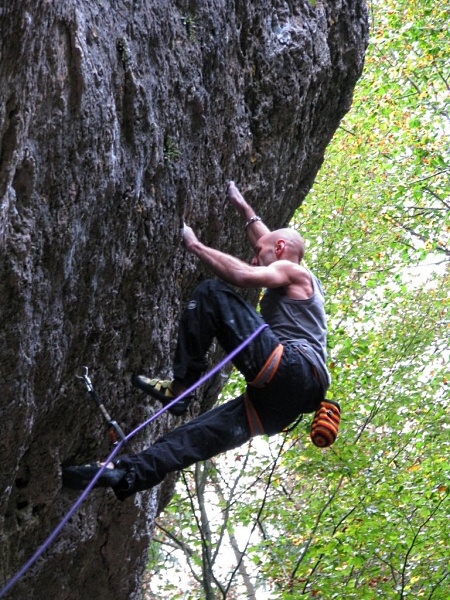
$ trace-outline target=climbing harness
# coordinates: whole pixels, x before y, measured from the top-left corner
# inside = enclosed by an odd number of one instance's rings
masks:
[[[123,442],[126,436],[116,421],[112,419],[103,404],[99,399],[95,391],[91,381],[88,375],[88,367],[84,366],[83,369],[84,370],[83,375],[77,375],[76,377],[84,382],[89,396],[92,398],[104,417],[108,424],[108,431],[112,446],[116,446],[118,443],[118,436]]]
[[[282,344],[278,344],[270,355],[261,369],[253,380],[246,385],[258,388],[262,388],[269,384],[276,372],[280,363],[283,353],[284,348]],[[265,434],[264,428],[257,412],[249,398],[247,391],[244,397],[244,403],[249,426],[252,437]]]
[[[257,388],[262,388],[269,384],[276,372],[279,366],[283,353],[284,348],[282,344],[279,344],[272,352],[262,368],[254,379],[247,384]]]
[[[255,339],[268,325],[264,323],[227,356],[189,388],[161,409],[123,438],[114,448],[102,466],[75,503],[58,525],[23,567],[14,575],[0,591],[0,599],[19,581],[44,552],[53,542],[77,510],[87,497],[108,465],[119,452],[122,446],[154,420],[155,420],[180,400],[191,394],[214,375],[224,368],[226,364],[230,361]]]
[[[244,404],[246,412],[247,420],[250,428],[251,436],[253,437],[265,434],[264,429],[262,423],[256,410],[253,404],[249,398],[247,391],[244,396]]]

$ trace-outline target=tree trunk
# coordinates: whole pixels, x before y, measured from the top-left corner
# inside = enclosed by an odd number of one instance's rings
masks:
[[[234,179],[271,228],[286,225],[312,185],[326,147],[351,102],[353,87],[361,73],[367,40],[367,16],[364,0],[289,1],[249,0],[109,0],[2,0],[0,10],[0,183],[1,313],[0,557],[2,586],[27,561],[79,496],[61,488],[61,466],[106,457],[109,448],[104,420],[76,377],[87,364],[96,390],[111,414],[127,432],[144,420],[150,410],[146,397],[129,384],[133,371],[165,376],[169,371],[180,309],[205,271],[182,250],[180,229],[186,220],[206,243],[247,258],[243,229],[225,196],[226,179]],[[110,491],[95,490],[44,554],[7,595],[9,599],[137,599],[155,514],[170,498],[172,480],[164,485],[120,504]],[[132,441],[137,451],[180,420],[165,416]],[[211,397],[193,406],[193,414],[206,409]]]

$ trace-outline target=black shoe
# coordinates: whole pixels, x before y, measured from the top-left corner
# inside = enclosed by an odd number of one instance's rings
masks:
[[[85,465],[65,467],[63,469],[63,486],[71,489],[82,490],[86,488],[101,468],[103,466],[98,462],[94,462]],[[126,474],[126,470],[117,467],[112,469],[107,467],[96,482],[94,487],[112,487],[117,486]]]
[[[173,401],[176,397],[172,390],[172,381],[166,380],[150,379],[142,375],[134,375],[132,381],[133,385],[134,385],[152,397],[162,402],[163,406],[166,406]],[[179,416],[184,414],[187,410],[193,396],[190,395],[182,399],[172,406],[169,410],[172,414]]]

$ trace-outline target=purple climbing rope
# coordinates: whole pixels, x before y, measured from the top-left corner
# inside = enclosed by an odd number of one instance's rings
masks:
[[[269,326],[264,324],[257,329],[243,342],[221,361],[194,384],[173,400],[132,431],[122,440],[118,444],[110,454],[103,465],[75,503],[58,525],[28,561],[24,565],[9,581],[0,592],[0,598],[3,598],[6,593],[18,582],[42,554],[53,542],[70,519],[87,497],[94,487],[96,482],[107,467],[107,465],[116,455],[125,443],[153,421],[155,420],[179,401],[189,395],[219,371],[258,336],[262,330]]]

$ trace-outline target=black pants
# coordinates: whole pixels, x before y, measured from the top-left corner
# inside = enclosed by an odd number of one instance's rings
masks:
[[[122,456],[115,461],[116,466],[127,469],[126,477],[115,489],[116,494],[121,500],[138,491],[150,488],[160,483],[169,472],[181,470],[199,461],[208,459],[220,453],[241,445],[253,436],[248,422],[245,395],[216,407],[170,432],[144,451],[132,456]],[[189,386],[196,382],[206,368],[205,356],[215,336],[224,350],[229,353],[245,340],[264,322],[258,313],[227,285],[217,280],[207,280],[197,288],[181,319],[178,342],[174,362],[174,376]],[[281,431],[303,413],[314,412],[323,398],[323,391],[309,363],[294,345],[284,345],[283,356],[273,379],[265,388],[247,387],[248,400],[254,408],[261,422],[265,434],[272,435]],[[248,382],[252,381],[259,373],[269,356],[280,342],[270,328],[265,328],[253,341],[236,356],[233,362]]]
[[[247,339],[264,321],[257,312],[226,284],[218,280],[206,280],[197,287],[181,318],[177,345],[174,361],[174,376],[189,387],[196,382],[208,367],[205,357],[214,337],[227,354]],[[234,364],[243,375],[247,381],[252,381],[260,371],[269,355],[279,343],[275,335],[267,328],[234,358]]]

